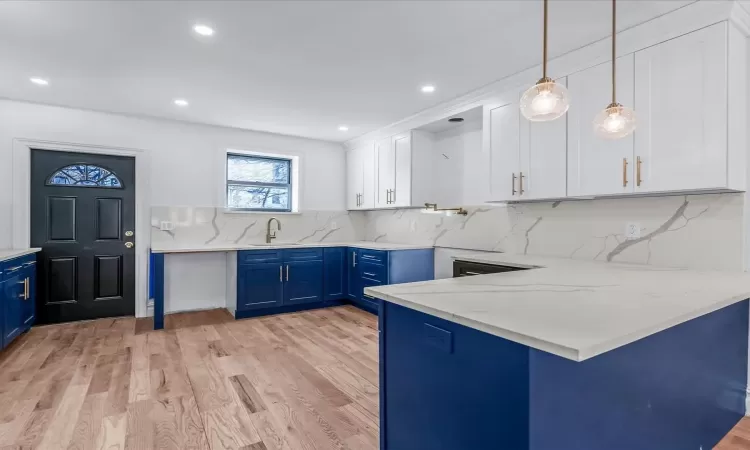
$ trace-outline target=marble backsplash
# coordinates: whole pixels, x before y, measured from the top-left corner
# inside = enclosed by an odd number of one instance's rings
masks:
[[[276,233],[277,237],[276,242],[309,242],[362,240],[364,236],[364,215],[358,212],[352,213],[345,211],[309,211],[297,214],[280,214],[227,212],[223,207],[184,207],[156,206],[151,208],[151,245],[177,245],[181,246],[265,243],[268,219],[275,216],[281,221],[282,229]],[[174,230],[168,231],[161,230],[162,221],[172,222]]]
[[[605,261],[640,263],[661,266],[729,270],[743,270],[743,194],[721,194],[605,199],[502,205],[467,206],[468,216],[449,216],[426,214],[414,209],[407,209],[365,212],[365,240],[399,243],[428,243],[436,246]],[[641,224],[641,238],[630,240],[625,239],[625,226],[630,222]]]
[[[607,199],[501,205],[467,206],[468,216],[449,216],[423,213],[419,208],[360,212],[334,211],[309,211],[298,214],[275,215],[283,222],[276,242],[327,242],[364,240],[394,243],[427,244],[443,247],[605,261],[640,263],[660,266],[743,271],[743,193]],[[271,214],[233,213],[217,207],[180,207],[158,206],[152,208],[152,244],[180,246],[265,243],[266,225]],[[628,222],[640,224],[641,238],[629,240],[625,239],[625,227]],[[161,231],[161,221],[173,222],[174,231]]]

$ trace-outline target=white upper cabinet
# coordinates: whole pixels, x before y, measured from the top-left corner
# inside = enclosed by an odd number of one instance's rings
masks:
[[[612,98],[611,69],[611,62],[607,62],[568,76],[568,87],[572,101],[567,116],[567,195],[572,196],[587,196],[608,195],[629,193],[633,191],[633,154],[634,144],[633,135],[617,140],[602,139],[594,134],[593,118],[610,103]],[[630,54],[617,59],[617,101],[625,106],[634,107],[634,56]],[[640,110],[636,110],[636,114],[640,115]]]
[[[365,146],[353,149],[347,152],[347,182],[346,205],[348,210],[365,209],[369,209],[373,208],[375,203],[374,180],[375,169],[374,156],[374,148],[370,145]]]
[[[566,197],[566,121],[565,117],[549,122],[530,122],[520,115],[518,101],[500,106],[491,106],[484,109],[488,118],[485,122],[489,129],[485,136],[489,141],[490,191],[491,196],[490,201],[508,201],[533,200]],[[560,83],[566,83],[566,78],[555,80]]]
[[[565,169],[567,164],[566,119],[567,115],[553,121],[547,122],[532,122],[521,118],[519,145],[520,152],[519,191],[521,198],[530,200],[535,199],[560,198],[565,197],[567,189],[566,173]],[[567,85],[567,79],[563,77],[554,81],[562,85]]]
[[[375,143],[376,175],[375,207],[382,208],[391,206],[391,196],[395,186],[395,165],[396,161],[395,148],[391,137],[379,141]]]
[[[654,46],[635,53],[635,109],[638,116],[638,127],[635,133],[636,172],[640,161],[640,179],[635,181],[635,192],[652,192],[724,188],[728,187],[727,170],[728,161],[727,28],[727,23],[721,23]]]
[[[391,193],[391,206],[402,207],[412,206],[412,167],[413,163],[412,154],[412,142],[411,133],[404,133],[404,134],[393,137],[392,142],[394,158],[394,184]]]
[[[346,201],[346,206],[348,210],[358,209],[360,204],[360,195],[362,194],[364,182],[363,177],[363,160],[358,149],[352,149],[346,153],[347,186]]]
[[[485,124],[487,128],[484,133],[488,146],[490,174],[490,189],[491,201],[511,201],[520,199],[519,183],[520,179],[520,143],[519,139],[520,113],[518,101],[500,106],[485,107]]]

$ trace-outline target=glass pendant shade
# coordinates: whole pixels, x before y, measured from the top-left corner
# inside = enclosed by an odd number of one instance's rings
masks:
[[[600,137],[607,139],[618,139],[629,135],[636,129],[636,116],[633,109],[625,107],[618,103],[612,103],[604,110],[597,114],[593,122],[595,134]]]
[[[560,117],[566,113],[570,104],[570,100],[568,92],[565,86],[555,83],[551,78],[542,78],[533,86],[528,89],[523,95],[520,102],[520,106],[521,112],[525,118],[531,121],[541,122],[554,120]]]

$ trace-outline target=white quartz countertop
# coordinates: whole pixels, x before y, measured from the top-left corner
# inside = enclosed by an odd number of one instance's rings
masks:
[[[529,270],[366,288],[365,292],[369,295],[482,331],[575,361],[583,361],[695,318],[699,317],[750,297],[750,274],[740,273],[662,268],[637,265],[591,262],[507,254],[477,254],[454,257],[459,260],[525,268]]]
[[[155,253],[187,253],[210,252],[223,252],[243,250],[286,249],[317,247],[353,247],[377,250],[395,250],[418,249],[425,249],[434,248],[430,245],[395,244],[363,241],[356,241],[354,242],[321,242],[299,243],[283,243],[283,242],[268,244],[208,244],[202,245],[180,246],[161,245],[153,246],[151,250]]]
[[[28,248],[26,249],[0,249],[0,262],[4,261],[23,256],[41,251],[41,248]]]

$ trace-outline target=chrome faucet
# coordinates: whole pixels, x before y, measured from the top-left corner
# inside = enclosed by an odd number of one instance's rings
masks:
[[[272,239],[276,239],[276,232],[272,232],[271,229],[271,223],[275,220],[277,224],[277,229],[276,231],[281,231],[281,224],[280,222],[277,218],[274,217],[270,218],[267,224],[267,228],[266,243],[271,243]]]

